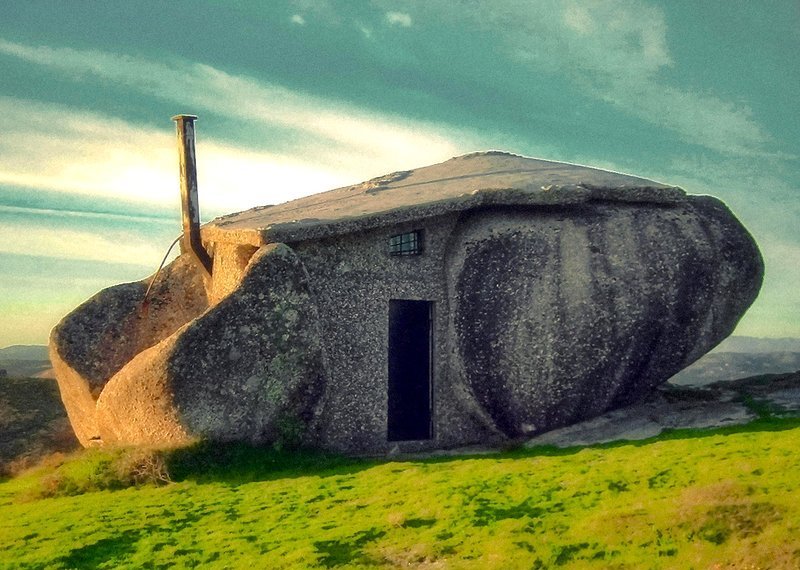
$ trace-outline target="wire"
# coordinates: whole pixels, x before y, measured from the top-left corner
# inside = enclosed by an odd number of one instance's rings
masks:
[[[151,290],[154,284],[158,278],[163,267],[170,253],[174,247],[182,238],[184,234],[181,234],[172,242],[168,249],[146,291],[141,303],[141,307],[145,313],[147,310],[147,300]]]

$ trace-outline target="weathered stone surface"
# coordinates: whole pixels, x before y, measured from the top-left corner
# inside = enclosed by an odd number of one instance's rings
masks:
[[[690,197],[670,206],[638,206],[600,202],[581,208],[542,210],[535,215],[503,209],[487,213],[477,212],[465,220],[455,241],[457,254],[451,264],[454,332],[460,356],[463,379],[495,423],[509,438],[529,435],[590,418],[614,408],[634,402],[727,337],[759,291],[763,270],[760,255],[751,237],[719,201],[709,197]]]
[[[704,429],[746,424],[759,416],[743,402],[756,401],[760,407],[770,407],[772,412],[787,417],[796,417],[800,411],[800,371],[791,374],[758,376],[732,381],[724,381],[701,387],[681,387],[666,385],[653,392],[646,400],[641,403],[608,412],[598,417],[539,435],[525,443],[526,447],[549,445],[560,447],[591,445],[616,441],[645,439],[656,436],[668,429]]]
[[[409,452],[521,438],[591,417],[636,401],[726,337],[757,294],[764,269],[755,242],[722,203],[712,198],[688,196],[679,188],[621,174],[488,151],[282,204],[220,218],[203,228],[203,238],[214,258],[213,275],[205,284],[209,299],[190,311],[168,306],[180,301],[164,296],[164,311],[179,315],[155,333],[135,314],[141,283],[108,290],[78,309],[54,331],[52,348],[64,399],[84,442],[175,443],[199,438],[277,441],[301,430],[316,447],[351,453]],[[414,383],[431,409],[413,412],[421,424],[428,422],[430,439],[392,442],[386,427],[390,416],[389,330],[392,301],[425,301],[429,311],[430,353],[419,356],[430,362],[428,383]],[[390,256],[389,239],[411,231],[424,246],[418,255]],[[200,276],[188,269],[180,288],[203,289]]]
[[[355,234],[301,242],[293,246],[308,272],[312,291],[319,311],[325,362],[326,390],[320,403],[320,414],[314,424],[314,445],[339,452],[356,453],[389,451],[398,445],[405,451],[431,446],[432,441],[395,443],[387,444],[388,396],[388,331],[390,299],[427,299],[434,303],[432,332],[436,340],[432,360],[434,383],[433,409],[435,444],[442,447],[458,445],[466,441],[501,441],[505,437],[486,423],[476,402],[461,385],[453,382],[450,373],[450,347],[447,326],[449,316],[446,279],[443,270],[450,236],[458,219],[455,214],[409,224],[402,224]],[[387,236],[424,227],[426,254],[400,259],[386,255]]]
[[[213,306],[238,287],[252,257],[258,248],[253,246],[223,243],[219,243],[214,246],[213,259],[213,275],[209,295],[209,304]]]
[[[598,417],[553,430],[533,438],[526,443],[526,447],[549,445],[560,447],[591,445],[626,440],[632,441],[646,439],[657,436],[667,429],[706,429],[745,424],[756,419],[756,415],[741,403],[720,401],[669,402],[658,394],[646,402],[611,411]]]
[[[658,204],[669,204],[681,200],[685,194],[682,189],[633,176],[572,164],[530,158],[499,151],[486,151],[458,156],[441,163],[386,175],[352,186],[332,190],[276,205],[260,207],[220,217],[204,227],[202,231],[205,242],[257,245],[273,242],[289,243],[366,231],[489,206],[565,206],[600,200]]]
[[[143,306],[144,295],[150,279],[116,286],[101,291],[65,317],[51,332],[49,351],[50,357],[68,415],[78,438],[84,446],[100,437],[95,418],[95,403],[110,377],[141,351],[173,333],[179,327],[205,310],[207,302],[202,278],[187,257],[182,256],[162,271],[152,289],[147,303]]]
[[[279,441],[283,438],[300,436],[313,417],[317,400],[325,387],[316,308],[308,292],[307,279],[301,262],[290,248],[281,243],[262,247],[251,259],[239,287],[206,312],[157,345],[139,354],[108,382],[97,404],[97,423],[104,442],[139,443],[182,443],[197,437],[221,440]]]

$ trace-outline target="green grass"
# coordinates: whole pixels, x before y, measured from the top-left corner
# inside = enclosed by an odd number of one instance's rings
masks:
[[[674,432],[652,441],[563,450],[544,448],[484,456],[398,461],[358,460],[316,454],[266,451],[243,446],[205,445],[158,455],[173,483],[138,485],[125,472],[126,450],[81,453],[57,467],[48,466],[0,484],[0,568],[395,568],[731,568],[800,568],[800,423],[771,417],[745,427],[723,430]]]

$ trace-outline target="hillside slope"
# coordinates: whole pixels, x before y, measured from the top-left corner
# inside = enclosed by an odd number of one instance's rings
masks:
[[[800,370],[800,352],[743,353],[739,352],[711,352],[677,374],[669,380],[670,384],[689,386],[701,386],[713,383],[740,379],[763,374],[777,374],[793,372]]]
[[[0,359],[23,360],[43,361],[49,359],[47,346],[43,345],[12,345],[0,349]]]
[[[77,462],[0,484],[0,558],[6,568],[140,567],[281,568],[638,568],[797,568],[800,563],[800,427],[797,420],[771,420],[713,432],[676,432],[669,438],[634,444],[557,451],[546,449],[482,456],[394,461],[341,460],[209,447],[199,453],[183,452],[182,473],[176,472],[177,483],[44,499],[34,498],[49,489],[78,492],[72,477],[98,481],[110,468],[100,451],[83,454]]]
[[[31,464],[47,454],[59,451],[70,451],[76,449],[78,444],[68,420],[62,403],[57,385],[53,380],[32,378],[2,378],[0,382],[0,476],[9,471],[14,471],[25,465]]]
[[[0,380],[5,377],[18,378],[39,377],[54,378],[48,354],[48,347],[41,345],[13,345],[0,349]]]

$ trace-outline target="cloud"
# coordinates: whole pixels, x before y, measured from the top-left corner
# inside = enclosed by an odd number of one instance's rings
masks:
[[[492,21],[509,26],[508,39],[516,57],[531,64],[550,69],[554,66],[597,97],[628,113],[676,133],[687,142],[724,154],[767,155],[766,147],[771,138],[752,117],[750,109],[744,105],[735,105],[711,94],[703,94],[673,86],[661,78],[661,71],[674,65],[667,43],[667,23],[660,8],[637,1],[611,0],[604,2],[561,2],[548,14],[520,8],[519,4],[508,2],[493,3]]]
[[[385,21],[390,25],[398,26],[407,28],[412,26],[413,21],[410,15],[406,13],[394,11],[390,11],[385,14]]]
[[[356,22],[356,26],[363,35],[367,40],[373,40],[374,36],[374,33],[372,29],[360,23]]]
[[[468,29],[487,31],[496,37],[508,56],[533,70],[568,78],[584,92],[646,122],[675,133],[686,142],[726,155],[743,154],[754,157],[776,157],[769,149],[772,138],[754,118],[751,109],[745,104],[728,101],[712,93],[703,93],[670,83],[663,72],[676,65],[669,50],[667,21],[661,8],[640,0],[605,0],[601,1],[547,0],[528,2],[518,0],[454,3],[448,0],[426,0],[413,3],[414,8],[428,21],[447,21]]]
[[[291,23],[302,26],[306,24],[306,20],[305,19],[302,15],[298,14],[293,14],[290,19]]]
[[[570,28],[581,34],[591,33],[595,27],[595,23],[585,6],[581,6],[574,4],[569,4],[564,11],[564,21]]]
[[[124,230],[101,232],[63,228],[55,228],[42,224],[36,224],[29,221],[19,222],[4,219],[0,229],[0,253],[88,261],[93,261],[150,267],[154,267],[159,263],[165,252],[150,239]],[[180,229],[176,226],[176,234],[180,234]]]
[[[304,19],[312,18],[315,22],[322,22],[329,25],[338,26],[342,24],[342,20],[336,7],[332,4],[330,0],[291,0],[290,4],[298,14],[302,14]]]
[[[40,188],[83,194],[124,195],[137,200],[163,202],[166,197],[159,194],[175,184],[174,145],[167,133],[135,127],[121,120],[62,106],[36,103],[4,97],[0,97],[0,114],[5,135],[0,141],[0,184]]]
[[[382,115],[227,72],[204,64],[177,61],[161,62],[96,51],[31,46],[0,40],[0,52],[59,72],[74,80],[108,82],[203,113],[211,113],[231,119],[252,138],[270,141],[275,150],[255,151],[202,136],[202,117],[198,124],[198,174],[202,201],[224,211],[277,202],[355,182],[390,171],[413,167],[483,147],[478,136],[451,128]],[[177,178],[173,131],[139,127],[119,119],[63,106],[0,97],[0,115],[5,135],[0,141],[0,183],[89,194],[120,195],[139,200],[161,202],[172,201]]]
[[[174,135],[172,131],[138,127],[119,119],[57,105],[38,103],[0,97],[0,114],[5,135],[0,141],[0,184],[59,191],[77,194],[121,197],[141,202],[173,204],[178,200],[178,178]],[[352,178],[346,174],[278,154],[249,151],[201,136],[198,142],[198,179],[202,205],[221,212],[291,199],[302,193],[318,191],[346,183]]]

